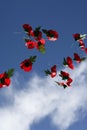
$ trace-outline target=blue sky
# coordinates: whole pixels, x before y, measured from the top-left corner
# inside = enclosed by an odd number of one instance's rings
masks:
[[[7,127],[7,130],[11,130],[12,126],[14,127],[16,125],[15,129],[21,128],[19,124],[23,121],[19,120],[22,118],[25,119],[24,126],[22,126],[22,130],[26,129],[27,130],[31,129],[32,130],[48,129],[53,130],[62,130],[66,129],[71,130],[86,130],[87,126],[87,114],[86,116],[87,108],[87,97],[84,96],[86,88],[86,83],[87,83],[85,79],[87,76],[86,72],[87,70],[85,67],[87,64],[86,62],[80,66],[81,70],[78,69],[78,65],[74,73],[70,71],[72,76],[76,81],[74,84],[74,90],[73,88],[64,92],[64,90],[57,87],[51,87],[51,83],[55,83],[49,78],[45,77],[44,73],[44,69],[47,69],[54,64],[58,64],[58,71],[64,68],[62,64],[64,57],[68,55],[72,57],[74,52],[79,52],[82,56],[87,55],[78,49],[77,42],[74,41],[72,34],[77,33],[83,33],[81,34],[87,33],[86,25],[87,23],[87,18],[86,14],[87,10],[87,1],[85,0],[81,1],[77,0],[70,1],[58,0],[50,1],[52,0],[36,0],[38,1],[32,0],[17,0],[13,1],[9,0],[8,1],[2,0],[0,2],[0,18],[0,53],[1,51],[0,60],[0,73],[11,68],[15,68],[15,73],[12,79],[12,83],[10,87],[5,89],[1,89],[0,94],[1,99],[0,100],[0,113],[2,114],[0,122],[2,118],[2,123],[8,119],[8,125],[11,120],[11,116],[10,109],[13,113],[19,112],[17,118],[15,114],[12,115],[15,117],[12,121],[12,125]],[[42,54],[36,50],[29,50],[25,47],[25,43],[23,39],[25,35],[24,34],[22,25],[26,23],[30,24],[34,28],[40,25],[43,28],[56,30],[59,34],[59,38],[57,41],[53,42],[48,41],[46,47],[46,54]],[[59,95],[64,94],[67,106],[71,102],[67,99],[69,95],[73,105],[75,98],[71,97],[70,94],[80,99],[76,102],[76,109],[72,108],[72,104],[69,108],[65,106],[67,110],[62,113],[59,107],[57,113],[55,111],[57,108],[52,102],[53,100],[58,101],[61,107],[64,99],[57,99],[60,97],[55,97],[56,91],[60,91],[58,93]],[[26,73],[21,70],[19,66],[20,62],[29,57],[31,55],[37,55],[37,59],[33,67],[32,72]],[[49,105],[45,104],[49,109],[45,110],[45,106],[40,103],[44,101],[45,93],[48,98],[47,101]],[[31,95],[33,102],[36,96],[36,102],[32,103],[27,106],[26,102],[27,102]],[[35,89],[38,94],[41,92],[42,101],[38,102],[39,98],[35,93]],[[19,107],[26,105],[27,107],[31,106],[30,113],[25,106],[23,110]],[[42,106],[34,110],[31,108],[40,104]],[[43,90],[43,81],[46,82],[45,86],[45,90]],[[81,78],[81,86],[77,80],[77,76],[79,80]],[[50,103],[53,106],[51,111],[49,107]],[[27,115],[33,119],[29,120],[25,115]],[[22,94],[24,95],[24,102],[22,102]],[[43,114],[37,112],[40,108]],[[5,130],[4,124],[0,129]],[[77,86],[79,85],[80,90],[78,92]],[[29,94],[25,91],[29,91],[30,96],[25,96]],[[22,110],[23,112],[26,110],[25,114],[24,113],[22,117]],[[65,121],[65,118],[69,119],[70,121]],[[50,95],[45,91],[49,90]],[[77,105],[79,101],[82,105]],[[65,113],[69,111],[69,116]],[[87,39],[85,39],[84,42],[87,43]],[[79,94],[83,94],[82,98]],[[62,128],[61,122],[64,124]],[[72,112],[70,114],[70,107]],[[80,109],[82,114],[79,113]],[[55,116],[56,113],[59,117]],[[58,125],[57,122],[57,117],[58,118]],[[62,115],[66,114],[64,117]],[[80,77],[82,75],[83,78]],[[18,107],[16,106],[18,103]],[[61,120],[59,120],[60,116]],[[82,88],[83,85],[83,90]],[[52,93],[53,90],[53,95]]]

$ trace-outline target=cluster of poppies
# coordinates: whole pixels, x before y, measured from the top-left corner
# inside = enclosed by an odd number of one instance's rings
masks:
[[[9,69],[6,73],[6,71],[0,74],[0,88],[6,87],[7,86],[8,87],[9,86],[11,82],[11,78],[9,77],[13,76],[14,69],[12,68],[13,69]]]
[[[47,40],[54,41],[58,39],[58,33],[54,30],[41,29],[41,26],[37,27],[34,29],[33,29],[31,25],[27,24],[25,24],[24,23],[23,28],[26,34],[26,37],[24,38],[25,42],[25,46],[29,49],[34,49],[35,48],[41,52],[41,53],[45,53],[46,51],[45,44],[46,42],[46,38],[49,39]],[[43,32],[46,36],[47,37],[45,38],[43,38]]]
[[[39,26],[34,29],[33,29],[31,25],[27,24],[23,24],[22,26],[24,30],[25,35],[26,35],[24,39],[25,43],[25,45],[28,49],[32,49],[36,48],[37,50],[43,54],[47,51],[46,50],[45,45],[47,40],[52,41],[56,41],[58,39],[59,35],[57,31],[50,29],[49,30],[45,29],[41,29],[41,26]],[[11,82],[11,76],[13,76],[14,69],[12,68],[13,69],[9,69],[9,70],[4,72],[0,74],[0,88],[2,88],[6,86],[9,86]],[[66,56],[68,57],[64,58],[63,63],[64,66],[69,66],[67,67],[73,70],[74,69],[74,65],[73,61],[77,61],[75,62],[80,63],[86,59],[86,57],[81,57],[76,53],[75,52],[73,58],[69,57],[71,56]],[[63,71],[61,70],[59,74],[59,75],[62,79],[63,80],[62,82],[56,81],[55,82],[59,85],[65,88],[68,87],[70,87],[73,80],[68,72]],[[31,57],[27,58],[21,62],[19,66],[20,66],[21,69],[25,72],[30,72],[32,69],[33,64],[36,60],[37,56],[35,55],[33,56],[29,56]],[[77,33],[75,34],[73,34],[73,36],[74,40],[78,42],[79,43],[79,47],[87,53],[87,48],[86,48],[84,43],[83,41],[86,37],[87,34],[82,34],[84,35]],[[45,73],[47,76],[50,75],[52,79],[53,78],[56,76],[57,76],[57,66],[55,63],[50,69],[49,71],[49,69],[45,70]],[[43,34],[45,34],[45,38],[43,38]]]
[[[73,37],[75,40],[76,41],[79,43],[79,48],[80,46],[81,50],[85,51],[87,55],[87,47],[85,47],[85,43],[83,41],[86,37],[87,34],[83,34],[75,33],[77,34],[73,34]]]
[[[73,61],[76,61],[76,63],[80,63],[86,59],[86,57],[80,57],[79,54],[75,53],[72,55],[74,55],[72,59],[70,56],[66,56],[68,57],[64,58],[63,63],[63,65],[68,67],[69,68],[73,70],[75,68],[74,65]],[[59,76],[63,78],[61,79],[64,81],[61,82],[55,81],[57,84],[65,88],[68,87],[70,87],[73,80],[70,76],[70,74],[69,73],[64,71],[60,71]],[[86,48],[84,43],[83,45],[83,41],[86,37],[86,34],[80,35],[82,34],[75,33],[77,34],[73,34],[73,36],[76,42],[77,40],[79,43],[79,45],[83,51],[84,50],[87,54],[87,48]],[[53,65],[51,68],[51,70],[47,70],[49,69],[45,70],[45,74],[48,75],[50,75],[53,79],[56,75],[57,77],[57,72],[56,65]]]
[[[26,35],[25,39],[24,37],[25,42],[25,46],[29,49],[33,49],[35,48],[40,51],[40,52],[44,54],[46,49],[45,48],[46,39],[44,38],[43,38],[42,34],[44,33],[46,36],[48,40],[52,41],[56,41],[58,38],[58,34],[57,32],[53,30],[49,30],[43,29],[41,31],[41,27],[37,27],[34,29],[28,24],[23,24],[23,28]],[[36,57],[38,56],[30,56],[30,57],[26,59],[20,63],[20,68],[24,70],[26,72],[28,72],[32,70],[32,66],[33,64],[36,60]]]

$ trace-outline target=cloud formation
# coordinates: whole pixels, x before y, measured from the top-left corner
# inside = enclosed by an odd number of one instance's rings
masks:
[[[74,80],[73,85],[72,83],[72,88],[68,88],[64,89],[56,84],[54,81],[59,79],[57,78],[53,79],[49,77],[39,77],[36,73],[30,80],[25,83],[21,84],[21,81],[17,81],[18,77],[16,79],[16,76],[13,77],[11,86],[9,88],[5,88],[0,91],[0,130],[28,130],[30,129],[32,124],[37,122],[46,117],[46,116],[50,116],[53,124],[55,125],[62,130],[68,129],[69,126],[80,119],[79,117],[86,116],[87,108],[87,79],[87,62],[83,62],[79,67],[76,67],[75,70],[71,71],[70,70],[71,76]],[[22,87],[24,89],[17,89],[17,87],[21,88]]]

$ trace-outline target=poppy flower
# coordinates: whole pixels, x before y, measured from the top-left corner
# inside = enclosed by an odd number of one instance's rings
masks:
[[[31,71],[32,69],[32,62],[28,59],[26,59],[20,63],[20,65],[21,69],[22,69],[27,72]]]
[[[72,80],[73,82],[72,78],[69,77],[66,83],[68,86],[71,86]]]
[[[76,41],[80,39],[80,34],[78,33],[74,34],[73,33],[73,37],[75,40]]]
[[[74,53],[74,59],[72,60],[74,60],[78,63],[82,62],[81,61],[81,59],[80,56],[76,53]]]
[[[33,31],[31,26],[28,24],[23,24],[23,27],[25,31],[26,31],[29,36],[31,35]]]
[[[9,86],[11,82],[10,78],[13,74],[14,69],[12,68],[13,69],[9,69],[8,71],[1,74],[0,75],[0,88],[7,86]]]
[[[63,65],[65,65],[66,67],[66,64],[69,68],[74,69],[74,67],[71,57],[68,56],[66,59],[64,57]]]
[[[42,30],[46,35],[48,39],[48,40],[53,41],[57,40],[58,38],[58,32],[57,32],[54,30],[50,30],[42,29]]]
[[[26,41],[25,45],[28,49],[32,49],[35,48],[36,44],[36,42],[32,40],[27,40],[29,41]]]
[[[79,40],[79,47],[83,50],[85,50],[85,43],[84,45],[83,40]]]
[[[74,53],[74,59],[72,60],[74,60],[78,63],[79,63],[85,60],[87,58],[85,57],[80,58],[80,56],[76,53]]]
[[[87,34],[83,34],[75,33],[77,34],[73,34],[73,39],[74,37],[75,41],[84,40],[85,39]]]
[[[42,32],[40,30],[41,27],[40,26],[36,28],[35,29],[32,34],[32,36],[36,39],[34,40],[38,40],[37,41],[42,39]]]
[[[47,70],[45,70],[45,74],[48,75],[50,75],[53,79],[57,74],[56,65],[55,65],[51,67],[51,71]]]
[[[26,72],[28,72],[32,70],[33,61],[34,63],[36,59],[36,56],[32,56],[28,59],[26,59],[20,63],[20,68],[24,70]]]
[[[60,75],[64,81],[65,80],[69,78],[69,73],[68,73],[64,71],[60,71],[59,77]]]
[[[45,39],[42,39],[37,42],[36,43],[36,49],[37,49],[42,53],[44,54],[46,52],[45,45]]]
[[[9,86],[11,81],[10,78],[8,78],[8,77],[4,79],[4,85]]]
[[[79,40],[79,47],[86,52],[87,55],[87,47],[86,49],[84,42],[83,44],[83,40]]]
[[[57,74],[56,65],[55,65],[51,67],[51,76],[52,78],[56,76]]]

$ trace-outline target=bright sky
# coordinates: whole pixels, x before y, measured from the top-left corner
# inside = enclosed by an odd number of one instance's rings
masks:
[[[87,1],[85,0],[81,1],[77,0],[70,1],[70,0],[65,1],[63,0],[36,0],[38,1],[32,0],[16,0],[14,1],[10,0],[6,1],[2,0],[0,2],[0,53],[1,51],[0,60],[0,73],[1,73],[11,68],[15,69],[14,75],[12,79],[11,85],[8,88],[0,89],[0,130],[42,130],[46,129],[55,130],[87,130],[87,79],[87,61],[85,61],[79,65],[75,65],[75,70],[71,71],[67,69],[70,73],[74,80],[72,87],[65,90],[59,86],[56,85],[54,81],[59,79],[58,78],[52,79],[50,77],[46,77],[43,70],[50,68],[52,65],[57,64],[58,73],[61,69],[65,69],[62,63],[64,57],[69,56],[73,57],[73,52],[77,52],[83,56],[87,55],[79,50],[77,43],[73,40],[72,34],[76,33],[80,33],[82,34],[87,33],[87,27],[86,29],[87,19],[87,14],[86,16],[87,8]],[[46,54],[42,54],[36,50],[30,50],[25,47],[24,36],[25,36],[22,25],[26,23],[29,24],[34,28],[40,26],[43,28],[56,30],[59,34],[59,39],[54,42],[47,41],[46,48]],[[33,70],[31,72],[27,73],[20,69],[19,65],[21,61],[22,61],[32,55],[37,55],[37,59],[33,66]],[[87,46],[87,38],[84,41]]]

